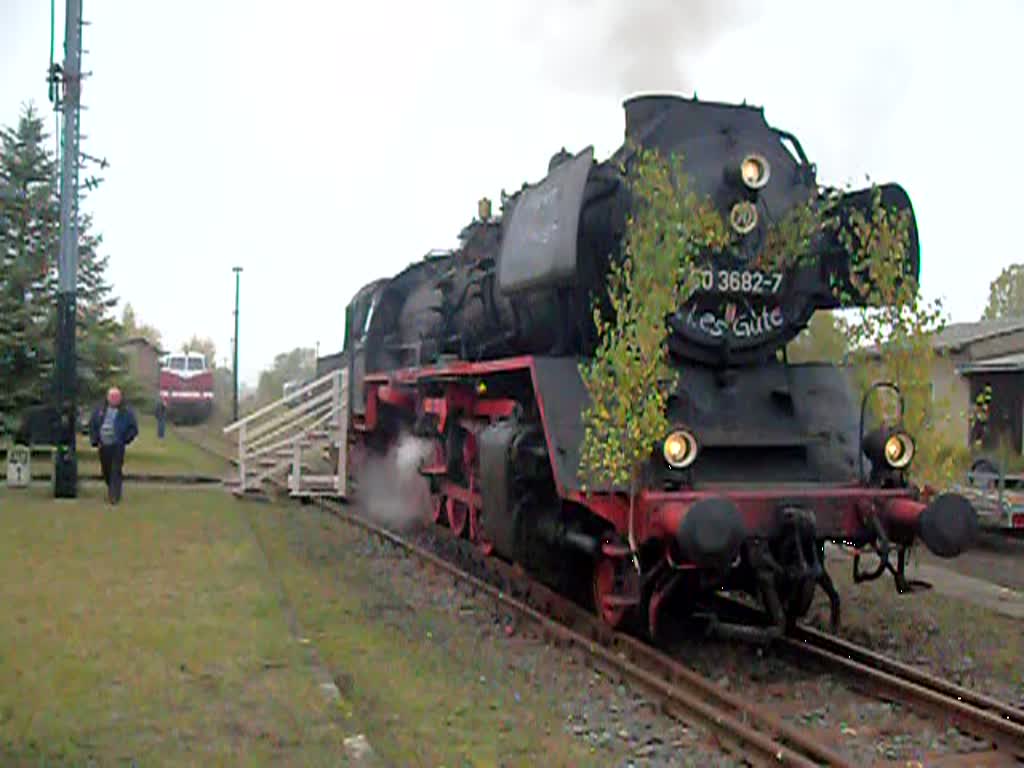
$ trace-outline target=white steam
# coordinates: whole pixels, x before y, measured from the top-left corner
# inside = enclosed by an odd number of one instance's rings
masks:
[[[549,78],[563,87],[612,92],[619,96],[646,91],[690,91],[696,89],[699,79],[696,69],[699,59],[727,33],[743,24],[747,15],[739,9],[740,0],[571,0],[560,3],[538,0],[523,5],[517,32],[540,48]]]
[[[361,506],[367,515],[375,521],[392,528],[407,529],[421,525],[429,518],[430,508],[429,483],[419,472],[419,468],[429,462],[433,454],[432,441],[403,434],[384,456],[369,458],[357,475],[357,491]]]

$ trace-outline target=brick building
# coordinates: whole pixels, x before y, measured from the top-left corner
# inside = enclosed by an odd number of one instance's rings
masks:
[[[120,343],[120,348],[125,357],[128,373],[149,392],[155,395],[159,385],[159,358],[165,352],[144,337],[138,336],[125,339]]]
[[[970,445],[972,441],[970,418],[977,397],[987,385],[991,386],[993,398],[990,408],[990,425],[984,439],[984,448],[992,448],[1001,436],[1008,439],[1016,452],[1024,454],[1024,321],[1024,317],[949,324],[933,341],[933,348],[939,355],[933,366],[931,379],[933,399],[947,403],[950,409],[952,438],[964,445]],[[867,357],[877,359],[880,353],[872,348]]]

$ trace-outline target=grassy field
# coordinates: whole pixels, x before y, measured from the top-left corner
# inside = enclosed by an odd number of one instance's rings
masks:
[[[366,536],[311,508],[291,507],[281,512],[268,507],[259,512],[255,522],[301,621],[332,670],[344,670],[339,686],[351,699],[371,741],[393,766],[446,766],[483,765],[521,766],[595,765],[589,750],[562,730],[557,706],[559,691],[516,666],[504,636],[481,638],[479,631],[454,627],[449,612],[417,600],[417,594],[403,591],[403,584],[431,578],[430,574],[413,569],[400,576],[381,564],[381,556],[366,557]],[[393,562],[395,570],[412,564],[400,559]],[[470,623],[488,620],[475,611]]]
[[[238,502],[220,490],[132,488],[121,507],[104,506],[99,488],[87,486],[77,501],[55,501],[44,489],[0,490],[0,581],[4,586],[4,621],[0,623],[0,765],[142,765],[346,765],[343,738],[364,732],[377,752],[396,765],[587,765],[584,753],[522,680],[504,687],[501,664],[447,630],[440,615],[418,610],[396,622],[390,611],[403,603],[356,558],[347,556],[353,533],[309,507]],[[343,692],[340,701],[325,698],[306,653],[314,647]],[[288,599],[308,640],[292,634],[282,594]]]
[[[220,478],[228,471],[228,464],[220,458],[198,448],[179,437],[169,427],[163,440],[158,439],[156,421],[152,415],[136,413],[139,423],[139,435],[127,449],[124,468],[125,474],[152,475],[197,475]],[[79,457],[79,474],[85,477],[100,475],[100,468],[96,450],[90,446],[87,436],[79,435],[77,442]],[[34,455],[32,459],[32,474],[34,478],[49,478],[52,471],[52,456]]]
[[[0,757],[2,765],[83,764],[92,757],[102,764],[264,764],[295,760],[307,765],[335,765],[347,726],[323,697],[304,660],[303,650],[291,637],[271,577],[238,504],[221,491],[169,491],[138,488],[121,508],[104,507],[95,488],[75,502],[57,502],[36,491],[0,494],[0,579],[4,585],[6,619],[0,626]]]

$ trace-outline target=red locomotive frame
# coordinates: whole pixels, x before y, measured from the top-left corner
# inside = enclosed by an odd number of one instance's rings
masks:
[[[767,537],[776,525],[780,505],[795,503],[813,511],[816,537],[855,544],[871,544],[884,558],[875,573],[864,575],[854,568],[857,581],[879,577],[886,569],[892,572],[900,592],[912,589],[904,574],[905,550],[922,534],[922,520],[931,501],[934,514],[946,518],[947,507],[936,510],[931,494],[912,487],[878,488],[863,483],[759,486],[712,486],[668,491],[650,488],[639,492],[630,529],[630,502],[623,493],[587,493],[556,481],[558,498],[580,506],[609,524],[608,532],[602,539],[592,577],[594,607],[607,622],[617,627],[625,622],[632,608],[644,605],[649,632],[656,630],[661,602],[676,588],[679,575],[707,570],[692,562],[679,559],[672,542],[684,519],[699,501],[725,499],[737,509],[748,538]],[[529,375],[549,457],[557,454],[533,355],[481,362],[456,361],[449,364],[365,375],[364,382],[365,413],[354,418],[350,426],[357,445],[382,429],[382,414],[387,410],[407,425],[427,415],[435,427],[435,456],[419,472],[430,480],[433,522],[447,525],[456,536],[470,539],[488,555],[494,552],[481,524],[483,508],[478,462],[477,437],[486,426],[510,417],[528,404],[517,398],[488,395],[488,380],[503,374]],[[469,438],[461,446],[465,482],[451,480],[443,455],[447,431],[454,422]],[[629,560],[635,550],[628,544],[632,534],[639,550],[659,550],[661,577],[645,587]],[[819,582],[833,603],[833,623],[838,622],[838,597],[826,575]],[[889,565],[889,546],[898,550],[898,567]],[[442,391],[423,396],[425,382]],[[942,496],[943,504],[955,503],[957,497]]]

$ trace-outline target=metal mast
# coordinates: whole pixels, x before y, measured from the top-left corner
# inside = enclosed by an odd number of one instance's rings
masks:
[[[240,277],[242,267],[233,267],[236,279],[236,288],[234,318],[233,371],[233,422],[238,422],[238,398],[239,394],[238,373],[239,305]]]
[[[63,97],[62,102],[64,143],[61,169],[60,210],[61,239],[58,260],[58,286],[57,331],[54,388],[58,424],[54,472],[54,496],[60,498],[77,497],[76,414],[76,292],[78,261],[78,221],[79,116],[81,88],[82,0],[66,0],[65,41],[65,60],[63,70]]]

